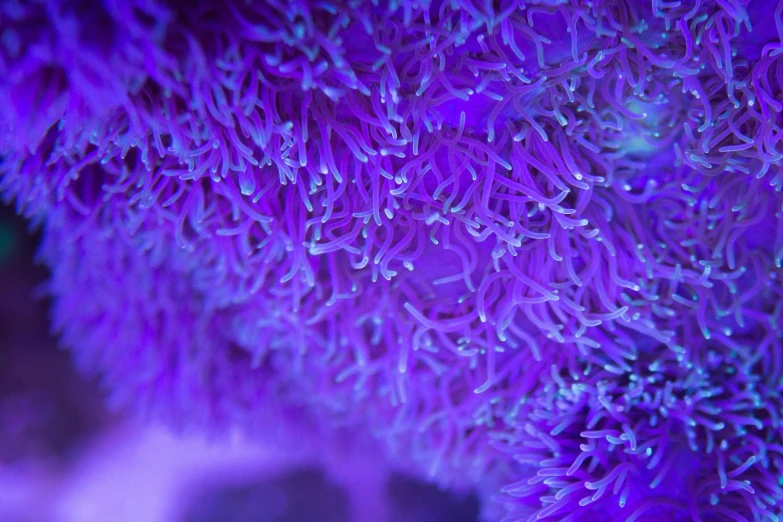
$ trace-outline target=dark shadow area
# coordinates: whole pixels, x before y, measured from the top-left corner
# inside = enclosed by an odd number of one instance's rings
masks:
[[[347,497],[339,487],[329,482],[319,469],[305,469],[289,473],[273,480],[265,480],[258,483],[231,486],[223,485],[198,495],[181,522],[347,522],[349,518],[349,505]]]
[[[56,340],[50,333],[48,315],[49,303],[42,288],[48,275],[46,268],[34,263],[35,250],[39,240],[38,234],[29,233],[27,223],[8,206],[0,206],[0,462],[7,463],[29,459],[48,460],[68,459],[94,434],[102,427],[106,417],[101,395],[96,386],[83,380],[74,369],[68,353],[58,349]]]
[[[475,495],[458,493],[440,490],[435,486],[422,481],[418,481],[404,475],[394,474],[390,479],[387,485],[387,492],[390,502],[390,522],[477,522],[479,514],[479,503]]]

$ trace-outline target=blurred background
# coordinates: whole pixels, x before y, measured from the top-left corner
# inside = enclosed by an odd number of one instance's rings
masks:
[[[342,479],[334,468],[305,452],[287,452],[253,443],[238,436],[212,442],[196,436],[176,435],[159,426],[146,425],[106,410],[99,386],[74,372],[68,353],[58,349],[56,338],[50,332],[45,287],[47,270],[34,262],[37,237],[9,206],[0,206],[0,522],[400,522],[475,522],[480,507],[473,496],[448,493],[402,475],[357,474],[355,479]],[[347,466],[371,470],[374,464],[357,458]]]

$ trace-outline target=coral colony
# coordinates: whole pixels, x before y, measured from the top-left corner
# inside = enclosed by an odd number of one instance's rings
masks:
[[[511,521],[777,521],[783,519],[783,130],[783,0],[753,0],[5,0],[0,5],[0,191],[44,233],[39,257],[50,267],[54,325],[82,371],[102,376],[113,403],[172,423],[210,430],[253,425],[257,410],[274,408],[281,424],[345,428],[374,435],[389,462],[446,487],[472,487],[482,495],[486,517]]]

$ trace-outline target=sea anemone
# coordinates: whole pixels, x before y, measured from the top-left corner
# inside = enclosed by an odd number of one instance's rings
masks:
[[[776,520],[781,514],[781,339],[783,238],[781,125],[783,105],[783,1],[701,0],[693,3],[625,0],[451,1],[115,1],[17,0],[0,6],[0,191],[44,231],[41,258],[52,268],[53,322],[84,372],[101,375],[116,405],[210,430],[226,425],[250,426],[257,408],[280,407],[281,420],[347,427],[375,434],[393,460],[443,484],[473,486],[506,507],[511,520],[637,519],[647,512],[677,513],[686,519]],[[672,471],[675,463],[693,470],[685,479]]]

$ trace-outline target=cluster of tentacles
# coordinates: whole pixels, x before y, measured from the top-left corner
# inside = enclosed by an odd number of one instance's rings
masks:
[[[736,0],[499,0],[272,0],[261,1],[169,0],[17,0],[0,4],[0,191],[44,231],[41,257],[51,268],[54,324],[82,369],[102,376],[114,402],[175,422],[207,427],[253,424],[253,411],[275,405],[290,422],[351,426],[374,433],[395,462],[442,483],[475,486],[486,496],[488,517],[502,509],[509,520],[735,520],[776,521],[783,516],[783,342],[783,194],[783,2]]]

